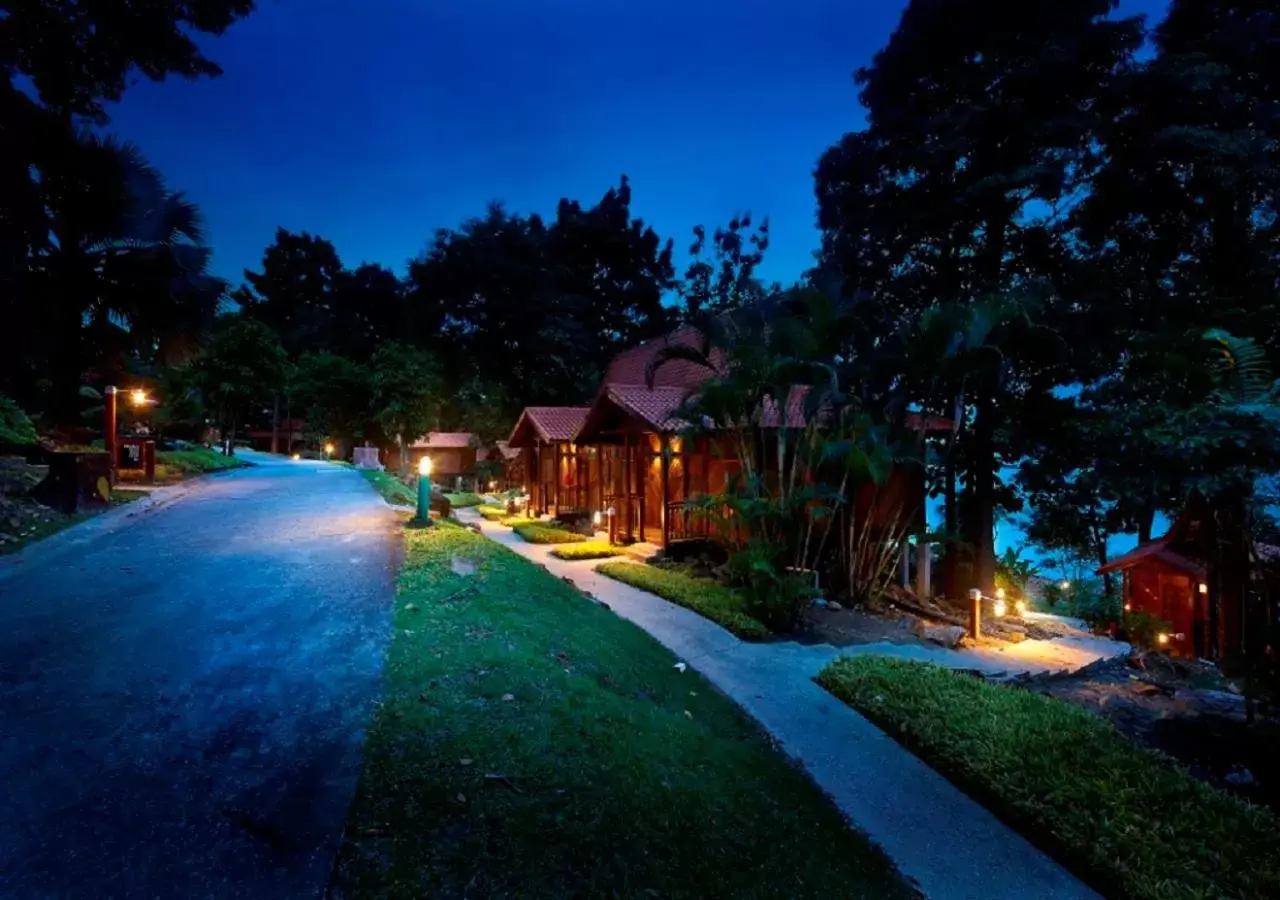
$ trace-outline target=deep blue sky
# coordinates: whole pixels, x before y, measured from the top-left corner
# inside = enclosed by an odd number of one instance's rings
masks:
[[[376,260],[400,272],[439,227],[454,227],[498,199],[515,211],[551,214],[562,195],[593,203],[625,172],[633,186],[633,211],[685,251],[693,224],[721,225],[738,209],[771,216],[773,243],[762,274],[786,282],[808,266],[817,241],[811,172],[822,150],[863,121],[850,75],[887,41],[905,4],[895,0],[347,0],[259,0],[259,10],[218,39],[202,42],[226,72],[219,80],[139,83],[112,112],[111,130],[139,145],[175,188],[186,192],[207,214],[217,273],[238,282],[245,267],[256,267],[277,226],[320,234],[334,242],[347,265]],[[1164,0],[1128,0],[1124,11],[1160,13]]]

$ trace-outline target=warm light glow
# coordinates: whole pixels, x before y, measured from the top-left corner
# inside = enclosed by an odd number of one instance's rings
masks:
[[[427,477],[431,476],[432,462],[430,456],[424,456],[419,460],[418,469],[420,476]]]
[[[1059,585],[1061,590],[1065,591],[1070,589],[1071,584],[1068,580],[1063,580]]]
[[[489,483],[489,488],[491,491],[496,489],[497,481],[492,479]]]
[[[606,510],[606,514],[610,517],[613,517],[615,514],[615,508],[611,506]]]
[[[148,397],[145,391],[141,389],[135,389],[130,392],[131,403],[135,406],[145,406],[148,402]]]
[[[996,589],[995,594],[996,598],[1002,600],[1006,598],[1006,593],[1005,588],[1001,587]]]
[[[301,455],[298,453],[294,453],[291,457],[292,460],[297,461],[301,459]]]
[[[1165,645],[1169,642],[1170,636],[1168,633],[1160,632],[1162,633],[1157,634],[1157,642],[1161,645]]]
[[[602,516],[600,511],[594,512],[592,517],[593,525],[599,526],[602,521]]]
[[[993,608],[994,615],[997,617],[1002,617],[1006,615],[1007,609],[1007,605],[1004,599],[999,598],[994,601]]]
[[[1207,583],[1199,583],[1198,590],[1200,594],[1208,594],[1208,587]]]
[[[1015,603],[1015,610],[1018,616],[1025,616],[1028,608],[1026,602],[1023,600],[1017,600]]]
[[[324,445],[324,452],[328,455],[332,455],[335,451],[335,447],[333,443],[329,442]]]
[[[1130,612],[1132,609],[1132,604],[1128,602],[1125,602],[1123,608],[1125,612]]]

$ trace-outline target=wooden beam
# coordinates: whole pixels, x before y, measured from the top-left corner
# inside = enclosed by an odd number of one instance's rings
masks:
[[[665,437],[660,438],[661,468],[661,505],[662,545],[665,549],[669,544],[671,536],[669,506],[671,501],[669,489],[669,440]]]
[[[638,531],[639,541],[643,543],[646,539],[646,525],[645,518],[647,502],[647,452],[638,444],[637,449],[642,451],[635,454],[635,460],[638,502]],[[646,448],[648,441],[643,432],[640,436]]]
[[[624,448],[622,489],[624,509],[624,525],[626,537],[630,538],[632,534],[631,512],[632,508],[630,484],[633,474],[631,464],[632,450],[629,432],[624,435]]]

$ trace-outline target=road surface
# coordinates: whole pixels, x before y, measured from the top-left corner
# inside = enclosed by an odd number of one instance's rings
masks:
[[[390,623],[396,548],[394,516],[356,472],[336,466],[253,455],[259,466],[194,482],[168,498],[110,512],[0,564],[0,898],[263,898],[320,896],[325,888],[359,769],[362,736],[378,687]]]

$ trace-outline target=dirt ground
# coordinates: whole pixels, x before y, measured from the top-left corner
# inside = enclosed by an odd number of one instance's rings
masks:
[[[28,465],[23,457],[0,457],[0,554],[13,549],[35,538],[59,529],[74,518],[44,506],[27,497],[27,492],[42,480],[47,472],[47,467]]]

